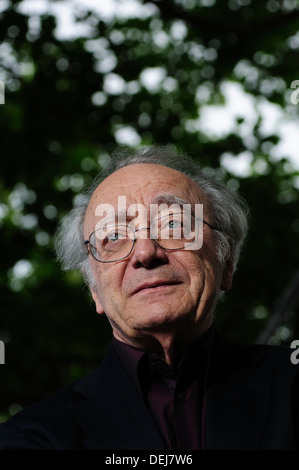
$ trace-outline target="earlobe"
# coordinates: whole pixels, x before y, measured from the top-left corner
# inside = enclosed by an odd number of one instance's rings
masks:
[[[231,256],[229,256],[225,263],[225,265],[223,271],[222,279],[220,287],[222,291],[229,291],[232,285],[232,282],[234,270],[233,262]]]
[[[97,293],[92,289],[91,288],[91,293],[96,306],[96,310],[98,314],[103,314],[105,313],[100,301]]]

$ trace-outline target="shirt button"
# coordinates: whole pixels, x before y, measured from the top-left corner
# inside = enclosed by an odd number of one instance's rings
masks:
[[[177,392],[176,395],[176,400],[180,402],[184,402],[186,397],[186,394],[183,392]]]

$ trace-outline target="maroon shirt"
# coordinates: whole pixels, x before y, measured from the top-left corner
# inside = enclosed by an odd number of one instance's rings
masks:
[[[138,389],[156,422],[168,449],[173,450],[196,450],[201,449],[201,413],[205,380],[213,337],[212,328],[201,340],[194,344],[175,370],[169,367],[167,363],[153,353],[149,353],[132,347],[113,338],[113,346],[126,371]]]

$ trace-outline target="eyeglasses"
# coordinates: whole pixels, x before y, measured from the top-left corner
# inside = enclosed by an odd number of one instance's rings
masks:
[[[146,230],[150,234],[150,238],[161,247],[165,250],[172,251],[189,249],[196,250],[201,248],[202,242],[203,223],[207,225],[214,230],[220,230],[211,225],[203,219],[193,217],[195,216],[182,212],[178,212],[159,217],[152,221],[150,227],[135,229],[129,224],[113,224],[105,226],[94,231],[84,243],[88,251],[96,261],[103,263],[110,263],[122,260],[129,256],[133,250],[135,243],[137,239],[136,234]]]

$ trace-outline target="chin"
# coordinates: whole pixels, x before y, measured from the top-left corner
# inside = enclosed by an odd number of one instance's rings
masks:
[[[157,330],[162,331],[165,329],[167,330],[178,325],[180,325],[184,322],[190,324],[190,320],[195,317],[194,315],[183,311],[179,312],[175,311],[172,311],[168,309],[162,308],[157,307],[157,308],[143,314],[141,319],[135,323],[138,330]],[[135,316],[136,320],[138,320],[138,315]]]

